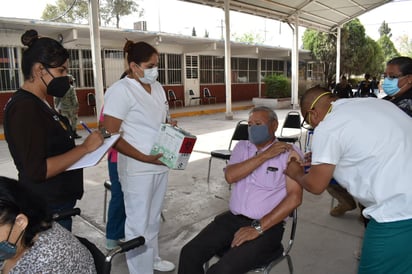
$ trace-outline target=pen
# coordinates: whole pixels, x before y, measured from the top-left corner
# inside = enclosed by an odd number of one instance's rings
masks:
[[[82,121],[80,121],[80,123],[83,127],[83,128],[89,132],[90,133],[92,133],[91,129]]]

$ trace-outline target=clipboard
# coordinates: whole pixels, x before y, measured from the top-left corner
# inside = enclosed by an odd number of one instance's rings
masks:
[[[103,144],[94,151],[89,153],[85,155],[71,166],[65,170],[72,170],[77,169],[94,166],[98,164],[103,157],[114,144],[120,137],[120,133],[119,133],[111,135],[112,136],[108,138],[105,138]]]

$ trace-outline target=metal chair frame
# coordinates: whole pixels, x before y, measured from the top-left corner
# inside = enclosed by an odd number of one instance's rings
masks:
[[[279,136],[278,139],[287,142],[294,143],[298,142],[299,144],[300,149],[302,149],[301,144],[302,129],[301,126],[301,117],[299,112],[297,111],[289,111],[285,119]],[[286,130],[292,130],[297,133],[292,134],[284,135]]]
[[[199,100],[199,104],[203,103],[202,102],[202,97],[198,96],[197,97],[192,89],[190,89],[189,92],[190,99],[189,104],[190,107],[192,100]]]
[[[208,185],[209,187],[210,174],[211,166],[211,162],[213,158],[216,158],[224,160],[227,162],[230,159],[233,141],[246,140],[248,140],[248,124],[246,120],[242,120],[237,123],[237,124],[234,131],[229,143],[228,149],[224,150],[212,150],[210,154],[208,169],[207,180]]]
[[[214,103],[216,103],[216,96],[212,96],[210,91],[209,88],[207,88],[207,87],[203,89],[203,99],[208,101],[208,104],[210,104],[210,100],[214,100]]]
[[[171,89],[170,88],[167,92],[167,95],[169,103],[173,103],[174,104],[174,108],[176,108],[176,104],[179,103],[180,103],[180,106],[183,107],[183,100],[179,99],[177,99],[175,92]]]
[[[287,260],[289,272],[291,274],[293,274],[294,270],[292,259],[289,253],[290,253],[292,247],[295,239],[296,230],[297,226],[297,208],[295,208],[289,216],[289,220],[284,224],[291,223],[289,238],[287,245],[284,249],[282,253],[278,252],[274,255],[274,258],[271,258],[267,264],[257,267],[248,271],[247,273],[252,272],[262,272],[265,274],[269,274],[272,268],[278,264],[285,259]],[[209,267],[209,261],[204,264],[205,273]]]

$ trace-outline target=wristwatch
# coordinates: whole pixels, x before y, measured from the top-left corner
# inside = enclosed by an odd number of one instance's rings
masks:
[[[260,220],[256,220],[256,219],[252,221],[251,226],[252,227],[256,229],[261,236],[263,234],[263,230],[261,226]]]

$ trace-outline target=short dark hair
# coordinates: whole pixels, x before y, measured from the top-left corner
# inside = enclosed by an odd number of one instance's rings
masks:
[[[28,47],[23,53],[21,66],[25,81],[31,78],[31,72],[32,68],[35,63],[40,63],[47,67],[51,68],[55,68],[60,66],[64,64],[69,57],[69,53],[58,41],[48,37],[40,37],[36,30],[31,29],[26,31],[21,37],[22,44]]]
[[[412,74],[412,58],[404,56],[400,56],[402,57],[396,57],[387,62],[387,65],[395,65],[399,66],[399,70],[401,71],[402,75],[407,75]]]
[[[47,203],[39,196],[28,190],[25,186],[14,179],[2,176],[0,176],[0,224],[13,224],[18,214],[24,214],[28,219],[28,224],[23,234],[22,239],[24,246],[29,247],[34,244],[33,239],[39,232],[49,229],[52,225],[52,218],[47,206]]]

